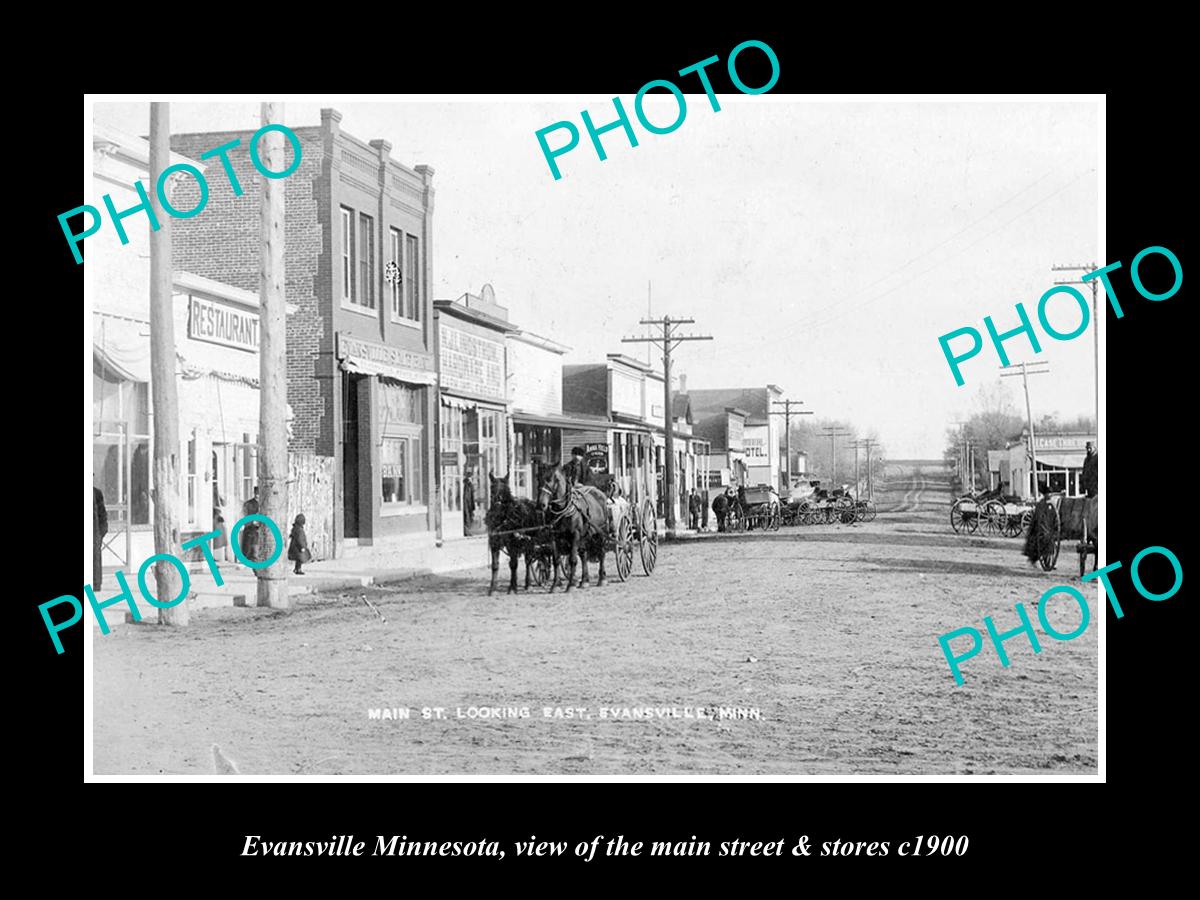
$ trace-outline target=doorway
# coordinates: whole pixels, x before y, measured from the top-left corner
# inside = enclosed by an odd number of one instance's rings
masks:
[[[359,535],[359,381],[364,376],[342,372],[342,486],[344,521],[344,538],[357,539]]]

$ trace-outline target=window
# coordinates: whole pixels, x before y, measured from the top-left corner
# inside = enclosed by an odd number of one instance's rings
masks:
[[[441,435],[441,449],[443,458],[448,459],[452,454],[455,461],[443,463],[442,472],[442,498],[443,508],[448,511],[461,511],[461,469],[458,461],[461,455],[463,436],[463,409],[445,404],[442,408]]]
[[[501,412],[479,409],[477,413],[479,430],[479,470],[474,479],[478,485],[489,484],[488,475],[501,475],[505,469],[502,455],[500,439],[503,432],[502,416]],[[490,492],[482,491],[478,499],[479,505],[485,510],[489,507]]]
[[[187,472],[186,476],[187,488],[187,524],[195,524],[197,520],[197,458],[196,433],[193,429],[187,444]]]
[[[360,212],[357,248],[358,254],[358,282],[356,286],[356,303],[370,309],[375,309],[374,280],[374,239],[373,218]]]
[[[395,504],[408,502],[408,440],[403,438],[385,438],[382,442],[380,457],[380,464],[382,491],[382,500],[384,504]]]
[[[404,282],[404,317],[414,321],[421,321],[418,272],[418,242],[416,236],[406,235],[406,266]]]
[[[394,317],[404,317],[403,298],[403,282],[402,233],[396,229],[390,229],[390,261],[395,267],[395,276],[390,285],[391,303],[391,310]]]
[[[344,301],[353,302],[353,286],[352,282],[353,268],[353,256],[352,211],[343,207],[341,211],[341,242],[342,264],[342,297]]]
[[[253,497],[256,480],[257,450],[257,435],[255,435],[255,441],[251,444],[249,433],[243,433],[240,460],[241,498],[243,503]]]
[[[118,522],[124,525],[144,526],[150,523],[150,489],[149,396],[147,383],[126,381],[95,359],[93,365],[93,457],[95,485],[103,493],[111,518],[110,530],[115,532]]]

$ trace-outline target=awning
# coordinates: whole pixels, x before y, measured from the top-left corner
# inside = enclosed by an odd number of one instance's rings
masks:
[[[1037,453],[1037,459],[1038,469],[1073,469],[1082,468],[1085,460],[1086,452],[1053,451],[1043,450]]]
[[[602,429],[628,431],[633,430],[628,427],[601,419],[589,419],[531,413],[513,409],[509,415],[514,424],[535,425],[562,428],[589,429]]]
[[[477,401],[465,399],[443,394],[441,398],[443,404],[448,406],[465,410],[475,409],[479,405]]]
[[[94,318],[93,351],[96,359],[122,379],[135,382],[150,382],[150,348],[149,323],[100,315]]]
[[[432,385],[436,384],[436,373],[426,370],[408,368],[378,361],[348,355],[340,361],[341,368],[345,371],[358,374],[389,377],[406,383],[415,384]]]

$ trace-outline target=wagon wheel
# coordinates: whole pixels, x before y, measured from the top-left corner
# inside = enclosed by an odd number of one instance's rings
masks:
[[[643,507],[640,534],[640,554],[643,568],[646,575],[652,574],[656,564],[658,543],[657,524],[653,509],[648,499]]]
[[[623,582],[627,580],[632,570],[633,554],[633,541],[631,524],[628,516],[622,516],[618,525],[615,541],[614,552],[618,577]]]
[[[984,527],[985,533],[1002,535],[1006,532],[1007,516],[1003,504],[996,500],[991,500],[984,506],[982,523]]]
[[[780,503],[776,501],[772,501],[769,507],[769,517],[767,527],[772,531],[777,531],[780,529],[782,518]]]
[[[1049,571],[1055,568],[1059,552],[1061,537],[1060,521],[1057,509],[1052,506],[1047,506],[1054,515],[1046,522],[1046,526],[1038,536],[1039,561],[1044,571]]]
[[[962,502],[961,498],[953,502],[950,512],[950,522],[954,532],[959,533],[965,530],[965,517],[962,508]]]
[[[869,500],[865,502],[864,509],[864,521],[868,522],[872,521],[876,518],[877,512],[874,502]]]
[[[534,583],[538,588],[543,587],[550,581],[552,560],[544,553],[538,553],[534,559],[531,575]]]

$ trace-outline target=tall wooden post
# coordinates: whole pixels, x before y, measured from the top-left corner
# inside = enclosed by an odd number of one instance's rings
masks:
[[[289,529],[287,495],[288,464],[286,426],[286,313],[284,248],[285,182],[260,175],[261,194],[260,266],[260,443],[258,456],[259,512],[275,523],[286,540]],[[257,606],[288,609],[287,564],[283,547],[276,547],[270,529],[263,529],[264,550],[267,558],[280,551],[274,564],[257,570]],[[267,171],[278,172],[286,169],[282,133],[274,129],[260,138],[260,156]],[[261,109],[262,125],[281,123],[283,104],[263,103]]]
[[[151,204],[160,227],[150,233],[151,296],[150,301],[151,362],[153,429],[153,473],[154,537],[155,553],[181,556],[179,528],[179,422],[175,342],[174,337],[171,218],[163,208],[156,188],[163,172],[169,165],[169,103],[150,103],[150,188]],[[160,602],[169,602],[180,595],[182,587],[181,575],[173,564],[159,560],[155,564],[156,593]],[[177,605],[159,611],[159,623],[185,627],[189,621],[189,604],[186,599]]]

